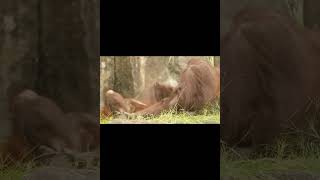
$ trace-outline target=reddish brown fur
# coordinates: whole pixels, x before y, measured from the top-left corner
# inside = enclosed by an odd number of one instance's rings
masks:
[[[100,112],[103,116],[108,117],[110,117],[112,114],[112,112],[109,106],[109,102],[108,104],[106,96],[107,89],[104,89],[103,92],[103,97],[104,103],[103,101],[103,106],[100,110]]]
[[[100,124],[98,120],[98,119],[91,115],[86,113],[74,112],[70,112],[72,113],[67,113],[66,115],[69,121],[73,121],[78,127],[80,129],[78,129],[81,141],[81,151],[91,151],[97,149],[100,145]]]
[[[218,70],[214,68],[207,62],[202,60],[196,59],[191,59],[188,63],[187,67],[182,73],[180,78],[180,82],[178,88],[174,90],[174,91],[169,98],[166,98],[150,107],[139,112],[136,114],[153,114],[155,115],[176,105],[179,109],[183,109],[189,111],[194,111],[202,109],[206,105],[213,104],[215,100],[219,94],[220,90],[220,74]]]
[[[185,71],[182,72],[180,79],[179,90],[178,95],[180,96],[178,101],[178,105],[184,109],[190,111],[202,109],[205,105],[209,104],[213,104],[217,94],[220,88],[219,85],[220,85],[219,80],[221,78],[216,76],[218,75],[212,67],[208,62],[196,59],[189,60],[188,66]]]
[[[12,122],[13,128],[11,137],[8,140],[5,156],[9,156],[16,160],[22,160],[27,154],[29,159],[42,152],[39,152],[36,145],[48,147],[55,151],[64,151],[68,152],[81,151],[88,151],[98,148],[100,144],[100,128],[98,119],[86,113],[75,113],[75,112],[66,114],[51,100],[38,94],[31,90],[24,90],[19,86],[13,85],[8,90],[8,95],[10,110],[12,116]]]
[[[80,150],[80,146],[78,134],[76,134],[75,126],[72,122],[67,120],[63,112],[54,102],[47,98],[40,96],[31,90],[24,90],[13,98],[12,102],[13,126],[13,132],[12,136],[25,141],[27,145],[33,147],[37,145],[41,145],[49,147],[57,151],[70,151],[68,150],[76,151]],[[9,142],[13,146],[9,148],[14,148],[18,144]]]
[[[28,160],[32,158],[34,153],[34,147],[29,144],[24,138],[20,136],[13,135],[9,137],[8,142],[3,150],[1,159],[6,159],[8,160],[4,163],[8,163],[10,164],[16,162],[14,161],[19,161]]]
[[[222,78],[224,86],[221,101],[222,116],[221,125],[221,136],[224,141],[229,144],[252,144],[256,145],[273,143],[278,134],[293,125],[299,128],[304,128],[308,124],[305,118],[305,108],[310,102],[309,98],[320,97],[320,76],[319,72],[320,62],[320,41],[310,37],[316,34],[311,34],[309,30],[304,29],[288,18],[274,12],[263,9],[246,9],[237,15],[230,30],[226,35],[221,44],[221,57],[223,61],[225,76]]]
[[[136,112],[144,109],[148,107],[148,105],[142,102],[135,99],[126,99],[128,100],[127,103],[129,104],[130,108],[130,112]]]
[[[112,90],[107,90],[105,94],[105,105],[109,107],[112,113],[113,112],[117,111],[120,112],[128,112],[130,111],[130,107],[126,102],[125,98],[120,94]]]
[[[104,93],[104,104],[101,110],[100,111],[104,116],[108,117],[112,116],[113,113],[118,112],[130,112],[131,108],[130,104],[128,104],[128,100],[124,98],[123,97],[122,95],[112,90],[109,90]]]
[[[163,84],[156,82],[154,85],[155,102],[153,104],[162,100],[163,99],[168,97],[172,95],[175,89],[175,87],[165,84]]]
[[[216,99],[218,97],[220,97],[220,66],[216,66],[218,67],[214,67],[214,77],[215,81],[214,79],[215,83],[216,83],[214,93],[215,91],[215,95]]]
[[[128,113],[140,111],[160,101],[165,98],[170,96],[173,92],[175,88],[169,85],[167,85],[156,82],[154,85],[144,91],[142,97],[138,97],[140,100],[135,99],[131,98],[125,98],[120,94],[114,91],[110,90],[107,91],[105,95],[105,107],[110,107],[111,111],[114,112],[116,111],[121,112],[128,112]]]
[[[175,88],[174,86],[168,85],[157,82],[152,85],[152,86],[147,88],[142,92],[140,96],[139,96],[135,98],[148,106],[150,106],[158,102],[167,97],[168,97],[174,92]]]
[[[112,113],[110,109],[107,105],[105,105],[101,108],[100,112],[102,112],[100,113],[107,117],[109,117],[113,114]]]
[[[169,103],[172,101],[171,96],[170,98],[166,98],[140,111],[138,111],[134,114],[139,115],[155,115],[159,114],[164,110],[166,110],[173,106]]]
[[[113,108],[121,112],[121,108],[122,109],[131,109],[128,111],[122,111],[123,112],[137,112],[137,114],[158,114],[165,110],[177,105],[179,109],[183,109],[189,111],[194,111],[202,109],[206,105],[213,104],[216,99],[220,94],[220,68],[214,68],[207,62],[202,60],[196,59],[191,59],[188,63],[187,67],[182,73],[180,79],[180,83],[177,88],[167,85],[156,83],[152,86],[144,91],[143,96],[144,97],[140,97],[141,101],[138,101],[134,99],[125,99],[119,94],[113,91],[107,96],[108,104],[117,108]],[[129,106],[129,108],[123,108]]]

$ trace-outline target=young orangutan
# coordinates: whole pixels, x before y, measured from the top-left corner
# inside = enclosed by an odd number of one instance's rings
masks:
[[[104,115],[105,109],[109,110],[109,117],[111,114],[111,112],[125,112],[130,113],[140,111],[160,101],[165,98],[170,96],[173,92],[175,88],[172,86],[163,84],[156,82],[154,85],[144,91],[142,97],[138,98],[142,100],[139,100],[131,98],[125,98],[120,94],[112,90],[110,90],[106,91],[104,99],[104,104],[103,111]]]

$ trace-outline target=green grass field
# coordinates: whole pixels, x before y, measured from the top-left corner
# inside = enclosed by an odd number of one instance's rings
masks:
[[[313,139],[312,141],[303,139],[305,137],[298,137],[293,140],[283,139],[278,141],[276,145],[268,148],[267,152],[259,154],[256,154],[254,158],[246,155],[232,148],[224,146],[221,146],[220,157],[220,176],[224,178],[228,177],[228,178],[253,179],[272,179],[277,174],[289,173],[292,177],[300,179],[308,179],[307,177],[311,175],[316,177],[314,179],[320,179],[320,145],[319,140]],[[288,176],[287,179],[291,179]]]
[[[0,179],[7,180],[21,180],[24,175],[29,172],[35,167],[33,163],[22,163],[16,162],[16,164],[14,165],[8,165],[2,161],[0,163]]]
[[[229,177],[247,179],[266,179],[271,178],[277,173],[281,173],[294,172],[302,174],[310,174],[319,175],[320,169],[320,159],[315,159],[311,158],[307,159],[303,158],[289,159],[264,158],[260,159],[250,160],[233,160],[235,161],[221,160],[220,163],[220,177]],[[320,176],[319,177],[320,180]]]
[[[8,169],[6,170],[0,171],[0,179],[7,180],[21,180],[23,176],[26,172],[26,171],[18,169]]]
[[[118,123],[125,124],[131,124],[129,123],[136,124],[220,124],[220,113],[218,108],[208,110],[207,108],[199,113],[194,114],[196,113],[180,112],[178,113],[174,111],[169,111],[165,112],[158,116],[150,116],[146,117],[138,116],[134,116],[128,117],[120,116],[113,118],[100,118],[100,124]]]

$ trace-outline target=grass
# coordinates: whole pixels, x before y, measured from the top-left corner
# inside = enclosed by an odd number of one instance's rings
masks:
[[[264,158],[259,159],[249,160],[240,160],[234,161],[220,160],[220,177],[236,177],[246,179],[244,178],[257,179],[264,179],[270,177],[276,173],[290,172],[309,173],[318,174],[320,171],[320,159],[306,158],[286,159]]]
[[[311,112],[305,117],[306,129],[300,130],[294,126],[289,128],[286,132],[279,137],[274,145],[270,145],[266,147],[264,152],[255,152],[247,154],[241,152],[241,150],[229,147],[224,144],[220,145],[220,177],[241,177],[244,179],[272,179],[275,173],[284,173],[293,172],[305,175],[299,178],[295,177],[291,177],[291,179],[312,179],[310,178],[306,178],[309,173],[317,177],[313,179],[320,179],[320,136],[319,132],[320,112],[320,100],[316,98],[313,102],[316,110]]]
[[[2,157],[0,152],[0,180],[20,180],[27,174],[33,171],[34,169],[42,167],[50,167],[50,165],[45,165],[41,162],[31,160],[23,161],[22,160],[14,161],[7,156],[6,157]],[[78,169],[85,169],[89,168],[90,170],[99,169],[100,169],[100,165],[99,162],[98,162],[93,165],[92,164],[85,166],[81,163],[85,160],[78,159],[80,160],[75,160],[74,164],[71,168]],[[87,160],[86,164],[89,163]],[[64,168],[64,166],[61,167]]]
[[[37,161],[31,160],[22,161],[24,160],[13,161],[9,156],[10,155],[3,157],[0,152],[0,180],[4,179],[5,180],[20,180],[27,174],[33,171],[34,169],[42,167],[50,167],[50,164],[49,166]],[[100,169],[100,165],[99,162],[98,162],[93,165],[91,164],[87,166],[85,166],[81,163],[85,160],[78,159],[80,160],[75,160],[74,164],[71,168],[78,169],[84,169],[88,168],[91,170],[96,169]],[[85,162],[86,164],[90,162]],[[71,160],[70,163],[72,163]],[[63,165],[62,168],[64,167]]]
[[[100,124],[107,124],[111,122],[112,121],[118,121],[126,123],[136,123],[140,124],[144,123],[149,124],[220,124],[220,116],[219,107],[217,106],[213,108],[207,108],[198,113],[191,113],[182,111],[177,113],[176,111],[172,110],[171,110],[164,112],[158,116],[150,116],[146,117],[140,116],[118,117],[111,118],[101,117],[100,120]]]
[[[266,152],[257,154],[253,157],[247,156],[232,148],[222,145],[220,149],[220,177],[234,177],[246,179],[265,179],[270,178],[276,173],[294,172],[319,175],[320,179],[320,141],[315,139],[311,140],[305,136],[298,135],[300,136],[293,138],[284,137],[279,139],[276,145],[268,147]]]
[[[35,166],[33,163],[21,163],[17,162],[13,165],[9,165],[9,166],[5,163],[4,162],[0,162],[0,179],[9,180],[18,180],[22,179],[23,176],[27,173],[31,171]]]
[[[35,162],[33,161],[16,160],[11,157],[11,155],[7,154],[2,154],[6,151],[5,148],[7,145],[6,141],[4,139],[2,143],[1,142],[0,155],[0,179],[9,180],[21,180],[24,175],[32,170],[37,167]]]
[[[23,171],[21,171],[13,169],[12,170],[8,170],[2,171],[0,173],[0,179],[13,180],[20,180],[24,177],[22,176],[26,173]]]

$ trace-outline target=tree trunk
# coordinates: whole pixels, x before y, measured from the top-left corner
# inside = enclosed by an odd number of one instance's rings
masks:
[[[303,15],[304,0],[286,0],[286,4],[289,11],[289,15],[293,18],[296,19],[296,20],[299,24],[303,25],[303,19],[304,19],[303,17],[304,13]]]
[[[49,0],[45,1],[37,0],[22,1],[12,0],[2,0],[0,4],[0,94],[0,138],[10,134],[10,124],[8,108],[7,89],[13,84],[26,84],[40,94],[51,98],[55,101],[66,111],[81,111],[95,113],[98,117],[99,113],[99,80],[99,64],[100,44],[99,40],[100,32],[100,0],[87,1],[83,0],[72,0],[68,1],[60,0]]]
[[[134,89],[133,91],[134,86],[133,81],[134,79],[132,73],[132,66],[130,60],[126,57],[120,56],[116,56],[118,57],[114,57],[114,79],[113,86],[114,90],[127,97],[132,97],[134,94]]]
[[[54,99],[66,112],[75,111],[80,111],[98,114],[99,104],[98,88],[99,84],[95,76],[99,77],[97,73],[92,73],[99,68],[99,41],[97,21],[99,10],[97,1],[88,2],[80,0],[72,0],[68,1],[60,0],[49,0],[47,1],[41,1],[41,11],[40,13],[42,26],[40,36],[41,41],[40,48],[40,54],[39,71],[37,85],[38,92],[43,95]]]
[[[38,34],[39,30],[38,13],[38,0],[23,1],[13,0],[2,0],[0,3],[0,73],[0,112],[1,116],[0,121],[0,138],[9,135],[10,131],[10,125],[8,109],[7,88],[14,82],[27,83],[32,86],[35,84],[36,76],[38,70],[36,64],[39,58],[38,55],[38,41],[39,37]]]
[[[304,24],[306,27],[313,28],[320,28],[320,1],[318,0],[304,0]]]

